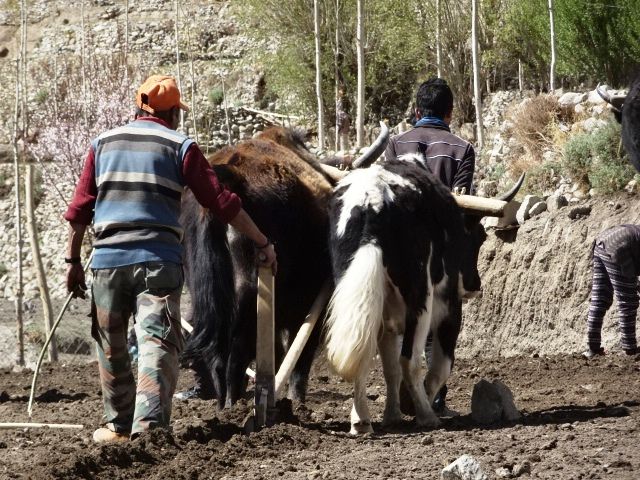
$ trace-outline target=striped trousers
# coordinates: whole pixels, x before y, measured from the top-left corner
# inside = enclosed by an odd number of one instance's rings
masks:
[[[637,287],[637,278],[623,275],[619,266],[613,262],[610,255],[603,249],[596,246],[593,253],[593,274],[591,298],[588,314],[588,345],[591,351],[598,351],[601,347],[601,331],[605,314],[612,304],[614,295],[617,303],[618,313],[617,319],[618,329],[621,335],[621,345],[624,350],[630,350],[636,348],[636,315],[639,304],[639,299]]]

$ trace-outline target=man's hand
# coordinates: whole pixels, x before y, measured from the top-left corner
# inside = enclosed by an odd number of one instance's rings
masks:
[[[275,250],[273,243],[269,243],[266,247],[258,250],[258,259],[260,263],[260,266],[267,267],[271,267],[273,275],[275,276],[277,272],[277,258]]]
[[[83,267],[80,263],[72,263],[74,264],[69,264],[66,277],[67,289],[69,293],[73,293],[72,297],[85,299],[85,292],[87,288],[85,281],[85,275]]]

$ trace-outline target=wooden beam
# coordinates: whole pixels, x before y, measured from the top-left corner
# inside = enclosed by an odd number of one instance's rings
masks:
[[[0,429],[30,428],[40,428],[63,429],[82,429],[85,427],[80,424],[57,424],[35,423],[0,423]]]
[[[304,322],[301,326],[285,357],[275,378],[275,390],[277,398],[286,384],[310,336],[319,317],[327,303],[332,290],[333,283],[328,279],[323,285],[311,308],[311,309]]]

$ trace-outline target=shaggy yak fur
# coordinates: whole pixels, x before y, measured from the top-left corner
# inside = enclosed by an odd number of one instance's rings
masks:
[[[275,302],[276,338],[282,338],[284,342],[276,342],[276,358],[278,365],[283,357],[285,339],[293,339],[331,270],[328,252],[328,209],[333,183],[323,172],[315,158],[305,147],[301,134],[274,126],[256,138],[218,151],[209,160],[220,181],[241,198],[244,208],[262,231],[274,242],[278,258],[278,273],[275,280]],[[191,319],[194,329],[183,355],[183,360],[204,361],[209,368],[220,406],[232,404],[242,397],[246,388],[245,370],[255,357],[256,339],[257,252],[251,241],[220,222],[198,204],[189,192],[184,199],[182,220],[185,230],[185,262],[188,286],[192,299],[193,310]],[[290,397],[304,402],[308,375],[321,330],[318,325],[305,347],[290,379]]]

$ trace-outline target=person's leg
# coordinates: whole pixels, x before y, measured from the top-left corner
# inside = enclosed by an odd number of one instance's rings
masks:
[[[137,292],[137,311],[135,317],[135,326],[139,344],[139,360],[138,381],[135,410],[132,429],[132,436],[158,426],[169,427],[172,397],[176,387],[179,369],[178,356],[183,347],[183,339],[180,324],[180,300],[183,280],[181,266],[169,263],[154,263],[136,265]]]
[[[135,383],[131,368],[130,358],[127,348],[127,332],[128,320],[131,314],[133,302],[129,273],[126,267],[95,270],[92,288],[92,315],[93,319],[92,334],[97,343],[97,353],[104,409],[104,419],[110,431],[128,435],[131,430],[135,399]]]
[[[640,301],[639,300],[637,288],[637,277],[624,275],[618,265],[604,261],[604,263],[610,278],[616,300],[618,313],[617,314],[618,328],[621,335],[621,346],[624,351],[629,354],[633,354],[637,351],[636,328],[636,315]]]
[[[613,290],[610,278],[605,265],[605,261],[601,256],[605,255],[596,248],[593,257],[593,272],[590,305],[588,313],[587,334],[588,352],[595,354],[602,351],[601,338],[601,333],[604,316],[612,304],[613,300]]]

